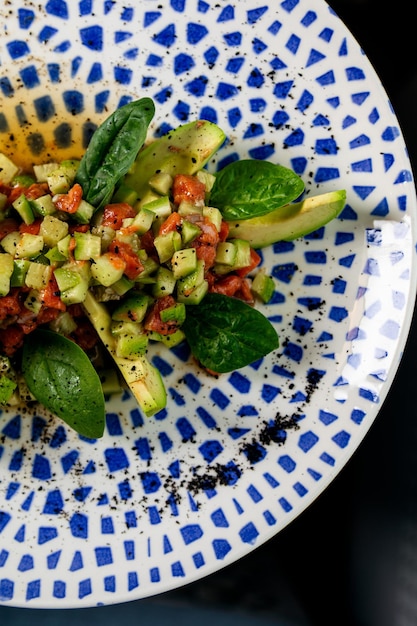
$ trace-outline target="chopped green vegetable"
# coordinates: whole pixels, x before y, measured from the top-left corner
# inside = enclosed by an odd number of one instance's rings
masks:
[[[29,390],[40,403],[83,436],[90,438],[98,438],[103,435],[105,420],[105,411],[104,396],[100,379],[97,373],[86,354],[76,343],[53,331],[37,329],[28,335],[24,345],[22,361],[22,371]]]

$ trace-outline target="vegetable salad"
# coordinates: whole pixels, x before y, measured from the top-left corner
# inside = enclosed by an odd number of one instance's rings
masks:
[[[279,347],[276,330],[255,305],[268,302],[274,293],[274,281],[261,266],[261,255],[250,242],[235,235],[241,220],[255,220],[295,200],[303,193],[304,183],[294,172],[277,164],[248,160],[232,162],[215,176],[203,167],[225,139],[223,133],[214,125],[200,121],[175,130],[185,153],[195,148],[184,141],[188,130],[205,126],[216,138],[200,162],[190,158],[191,166],[172,145],[147,155],[146,138],[148,126],[155,112],[152,100],[144,98],[119,108],[96,130],[83,159],[34,166],[31,174],[23,173],[4,154],[0,154],[0,404],[12,405],[22,401],[38,401],[84,436],[95,438],[103,435],[105,413],[104,394],[118,389],[119,377],[130,389],[147,416],[165,407],[166,395],[161,375],[146,357],[149,342],[158,341],[169,347],[187,340],[197,361],[214,375],[244,367]]]

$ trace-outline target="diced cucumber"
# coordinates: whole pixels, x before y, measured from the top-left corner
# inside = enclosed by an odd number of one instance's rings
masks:
[[[75,263],[54,269],[54,275],[60,291],[60,298],[67,305],[79,303],[83,303],[89,288],[89,270],[88,265],[83,266]]]
[[[180,326],[185,321],[186,313],[186,308],[184,303],[177,302],[177,303],[160,311],[160,315],[161,321],[165,323],[168,322],[176,322]]]
[[[71,215],[78,223],[83,224],[89,224],[92,217],[96,209],[89,203],[86,200],[82,199],[79,204],[76,212]]]
[[[193,223],[188,220],[184,219],[182,223],[181,230],[181,235],[182,241],[184,246],[188,244],[200,234],[201,234],[201,229],[197,225]]]
[[[70,255],[70,247],[72,240],[72,236],[69,234],[57,242],[57,248],[58,250],[64,257],[68,259]]]
[[[169,173],[165,172],[158,172],[153,175],[149,180],[149,185],[151,189],[162,195],[169,195],[173,182],[173,177]]]
[[[262,268],[258,270],[252,282],[251,289],[252,292],[261,299],[264,303],[268,303],[274,294],[275,286],[273,278],[267,274],[265,268]]]
[[[217,232],[220,232],[222,224],[222,215],[220,211],[216,207],[204,206],[203,209],[203,216],[206,217],[215,225]]]
[[[32,175],[26,174],[19,174],[13,178],[11,182],[12,186],[26,187],[30,187],[32,184],[36,182]]]
[[[196,305],[200,303],[208,291],[208,284],[207,280],[205,280],[190,291],[186,293],[182,292],[183,293],[178,293],[177,298],[178,302],[181,302],[188,305]]]
[[[12,204],[15,209],[25,224],[29,225],[33,223],[35,219],[31,204],[25,195],[21,194]]]
[[[52,194],[60,194],[67,193],[73,184],[79,164],[79,161],[75,160],[63,160],[57,168],[51,171],[46,174],[46,180]]]
[[[172,348],[179,344],[185,340],[185,333],[179,328],[174,332],[168,335],[163,335],[154,331],[148,332],[149,339],[154,341],[158,341],[164,344],[167,348]]]
[[[42,217],[56,213],[57,211],[52,199],[52,195],[46,194],[36,199],[30,201],[33,209],[35,213]]]
[[[116,307],[112,314],[112,320],[126,322],[128,321],[141,322],[144,318],[151,300],[146,294],[134,293],[125,298],[120,305]]]
[[[10,290],[11,284],[11,278],[13,274],[14,269],[14,265],[13,256],[6,252],[4,253],[0,253],[0,296],[4,296],[8,294]]]
[[[12,231],[3,237],[0,244],[4,251],[14,256],[15,256],[17,246],[21,238],[21,234],[17,231]]]
[[[186,297],[190,294],[192,290],[199,286],[204,281],[205,277],[205,266],[203,260],[198,260],[196,270],[190,274],[182,278],[177,281],[177,294],[181,297]]]
[[[4,154],[0,152],[0,182],[4,184],[9,184],[17,174],[19,170],[18,166],[14,163]]]
[[[50,329],[63,335],[67,336],[76,330],[77,324],[71,314],[67,310],[59,313],[57,317],[49,323]]]
[[[28,294],[24,302],[24,306],[30,311],[36,315],[39,313],[42,307],[42,303],[39,292],[35,289],[31,289]]]
[[[234,265],[233,264],[234,269],[238,269],[250,266],[251,260],[251,255],[250,244],[245,240],[236,238],[232,240],[236,248],[236,259]]]
[[[102,249],[103,252],[107,251],[109,246],[115,237],[115,230],[108,226],[98,225],[92,227],[91,232],[96,235],[100,237],[101,241]]]
[[[79,284],[81,278],[78,272],[67,267],[62,267],[54,269],[54,275],[58,285],[58,287],[61,292],[61,294],[70,289],[71,289]]]
[[[182,278],[194,272],[197,268],[197,256],[195,248],[185,248],[174,252],[171,258],[171,266],[173,274],[176,279]]]
[[[203,208],[202,206],[194,205],[194,204],[187,201],[183,200],[179,205],[177,209],[178,213],[183,217],[187,217],[191,215],[202,215],[203,213]]]
[[[25,283],[27,287],[34,289],[39,291],[46,288],[51,278],[53,269],[52,266],[34,262],[29,262],[29,266],[26,273],[25,279]]]
[[[154,245],[158,253],[158,256],[161,264],[168,262],[176,251],[180,250],[182,245],[181,234],[175,230],[173,230],[163,235],[159,235],[155,237],[154,241]]]
[[[206,188],[206,192],[209,193],[211,190],[213,186],[216,179],[215,175],[210,173],[206,170],[204,169],[200,169],[196,174],[197,179],[204,184]]]
[[[63,194],[68,192],[71,186],[72,182],[70,178],[63,169],[59,167],[47,175],[47,180],[46,181],[50,190],[53,195],[58,194]]]
[[[154,297],[159,298],[164,296],[173,294],[176,284],[176,280],[172,272],[167,267],[160,266],[156,274],[156,281],[152,289],[152,293]]]
[[[251,249],[250,244],[245,240],[239,239],[235,239],[231,240],[235,248],[236,252],[235,261],[234,259],[233,265],[223,264],[219,262],[214,267],[215,273],[221,275],[229,273],[231,271],[248,267],[251,263]]]
[[[142,235],[148,231],[149,231],[155,218],[155,212],[150,210],[146,208],[142,208],[134,218],[133,218],[131,226],[135,228],[138,235]]]
[[[139,199],[135,206],[136,209],[139,210],[148,204],[154,201],[156,201],[160,199],[160,195],[155,192],[149,188],[146,192],[141,199]]]
[[[49,162],[51,163],[39,164],[34,164],[33,169],[37,182],[47,182],[48,175],[54,171],[59,167],[59,163],[55,162]]]
[[[56,245],[61,240],[68,235],[68,226],[67,222],[65,222],[52,215],[46,215],[42,221],[40,227],[39,234],[43,237],[45,245],[51,248]]]
[[[156,273],[160,265],[151,257],[146,258],[141,258],[141,261],[143,268],[142,272],[139,275],[136,280],[136,282],[144,284],[150,284],[154,283],[156,279],[152,275]]]
[[[45,256],[51,264],[56,264],[63,263],[67,261],[68,257],[63,255],[59,250],[57,246],[54,246],[48,250],[45,254]]]
[[[39,255],[42,250],[44,246],[44,241],[42,235],[36,235],[29,233],[23,233],[20,237],[15,249],[15,257],[20,259],[22,258],[26,258],[30,259]]]
[[[151,211],[158,217],[167,218],[171,214],[172,210],[171,204],[168,196],[160,196],[141,206],[141,208],[145,208],[150,211]]]
[[[125,267],[125,263],[118,257],[110,252],[107,252],[94,259],[91,265],[91,272],[94,279],[98,281],[101,285],[108,287],[117,282],[123,275]]]
[[[229,241],[219,242],[217,248],[215,260],[217,264],[220,264],[229,266],[229,272],[230,270],[230,266],[233,266],[236,260],[237,252],[236,247],[233,242]]]
[[[84,233],[75,231],[74,236],[76,244],[74,250],[74,258],[79,261],[84,260],[97,259],[101,253],[101,240],[99,236],[93,234],[89,231]]]
[[[129,290],[131,290],[135,283],[124,275],[119,279],[119,280],[114,283],[113,283],[111,287],[118,296],[122,296],[126,294]]]
[[[25,281],[26,273],[29,267],[30,261],[25,259],[14,259],[14,267],[12,275],[10,281],[10,287],[21,287],[25,285]]]

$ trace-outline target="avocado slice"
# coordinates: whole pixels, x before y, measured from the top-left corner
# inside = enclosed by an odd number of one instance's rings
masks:
[[[346,190],[337,190],[309,197],[300,202],[288,204],[260,217],[229,222],[229,237],[243,239],[249,242],[253,248],[262,248],[281,240],[292,240],[306,235],[316,230],[338,216],[345,206],[346,198]]]
[[[113,358],[127,384],[145,415],[150,416],[166,407],[166,389],[160,373],[157,368],[152,365],[145,356],[138,355],[135,359],[122,358],[116,354],[116,343],[110,329],[111,323],[111,318],[105,306],[94,298],[93,294],[89,290],[83,303],[83,307],[87,315],[97,332],[101,340]]]
[[[226,136],[223,130],[213,123],[205,120],[198,120],[180,126],[152,142],[140,151],[131,169],[124,179],[123,184],[132,189],[138,194],[139,201],[150,190],[149,183],[150,178],[156,174],[163,173],[173,176],[178,173],[192,175],[205,166],[214,153],[218,150],[225,140]]]

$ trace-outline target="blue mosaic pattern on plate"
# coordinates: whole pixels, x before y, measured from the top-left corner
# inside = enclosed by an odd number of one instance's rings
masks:
[[[153,98],[158,108],[149,136],[158,137],[176,125],[199,117],[220,124],[230,139],[209,166],[213,171],[240,157],[268,159],[291,166],[305,181],[307,194],[346,187],[348,200],[339,220],[299,241],[279,243],[262,251],[262,262],[275,279],[275,294],[264,311],[280,333],[281,349],[244,370],[214,380],[196,367],[185,345],[151,357],[165,378],[169,400],[167,409],[145,420],[128,393],[109,399],[105,437],[96,441],[80,438],[46,414],[29,415],[3,410],[0,415],[0,602],[11,606],[54,607],[92,606],[136,599],[173,588],[227,565],[281,530],[321,492],[363,439],[386,395],[406,339],[415,290],[415,195],[411,169],[398,123],[376,75],[359,46],[327,5],[317,1],[313,11],[306,0],[285,0],[272,7],[247,0],[231,5],[199,0],[171,0],[152,7],[142,3],[99,0],[41,0],[35,9],[24,0],[14,0],[0,11],[5,28],[0,34],[0,142],[7,153],[38,162],[71,156],[85,148],[97,126],[111,110],[143,94]]]

